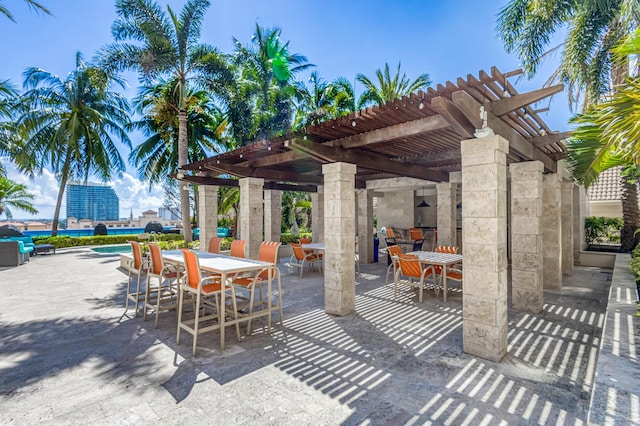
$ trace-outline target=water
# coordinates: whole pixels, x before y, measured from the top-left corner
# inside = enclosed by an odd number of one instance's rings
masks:
[[[58,231],[58,236],[68,236],[72,237],[89,236],[93,236],[94,229],[62,229]],[[107,228],[108,235],[132,235],[139,234],[144,232],[144,228]],[[31,231],[27,230],[23,231],[24,235],[33,237],[50,236],[51,234],[51,230],[33,230]],[[176,228],[164,228],[165,231],[174,230]]]
[[[126,253],[131,253],[132,251],[131,245],[127,244],[125,245],[117,245],[103,246],[95,247],[91,248],[92,251],[103,254]]]

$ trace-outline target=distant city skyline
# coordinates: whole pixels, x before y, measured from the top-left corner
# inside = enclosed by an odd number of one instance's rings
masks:
[[[278,27],[282,29],[282,39],[290,42],[291,51],[305,55],[324,79],[329,80],[341,76],[353,81],[359,72],[372,77],[376,69],[383,68],[386,61],[393,67],[401,62],[403,71],[412,79],[423,73],[429,73],[433,85],[442,84],[496,66],[504,72],[520,68],[516,57],[505,52],[495,30],[497,13],[507,4],[507,0],[491,0],[484,2],[453,0],[447,2],[408,0],[391,4],[383,1],[353,2],[326,1],[321,4],[288,0],[219,0],[212,3],[204,19],[201,41],[215,46],[225,53],[233,51],[232,36],[244,44],[248,43],[257,23],[264,27]],[[0,80],[10,79],[15,86],[21,87],[22,73],[27,67],[39,67],[63,77],[73,69],[75,52],[80,51],[88,61],[101,46],[113,41],[110,30],[115,17],[114,0],[98,0],[81,4],[63,0],[46,0],[45,4],[54,17],[35,14],[24,4],[18,3],[11,6],[17,22],[0,21],[0,37],[11,42],[0,45],[0,54],[7,59],[0,68]],[[120,199],[120,217],[128,217],[131,208],[137,216],[145,210],[162,207],[163,189],[140,181],[134,168],[128,164],[126,171],[110,182]],[[9,178],[25,184],[36,197],[35,205],[40,212],[35,218],[52,218],[57,194],[57,181],[49,169],[32,182],[5,162]],[[565,92],[552,98],[550,112],[539,114],[553,130],[563,131],[569,128],[567,122],[570,115]],[[552,72],[556,58],[551,56],[534,80],[528,80],[522,76],[510,79],[520,93],[540,88]],[[124,95],[130,98],[137,93],[137,75],[126,73],[129,86]],[[177,12],[184,2],[178,0],[160,1],[163,8],[168,4]],[[132,132],[131,137],[134,147],[143,140],[141,135]],[[128,158],[129,150],[121,146],[122,158]],[[540,104],[540,109],[549,106],[547,101]],[[307,73],[298,77],[306,82]],[[363,88],[356,84],[356,93]]]

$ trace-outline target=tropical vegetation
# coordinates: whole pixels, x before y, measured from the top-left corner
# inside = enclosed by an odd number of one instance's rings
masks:
[[[41,12],[48,15],[51,15],[51,11],[40,3],[33,0],[24,0],[31,9],[36,12]],[[4,15],[7,18],[13,22],[15,22],[15,18],[9,9],[2,3],[0,3],[0,15]]]
[[[33,194],[29,193],[26,186],[15,182],[5,177],[0,177],[0,217],[3,213],[10,220],[13,216],[12,211],[10,207],[25,211],[31,214],[35,214],[39,211],[33,206],[32,202],[35,197]]]

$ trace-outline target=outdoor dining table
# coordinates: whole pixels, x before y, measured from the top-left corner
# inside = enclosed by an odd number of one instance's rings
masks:
[[[309,243],[301,244],[301,247],[306,250],[324,251],[325,247],[324,242],[319,242],[315,243]]]
[[[425,264],[442,266],[443,290],[443,301],[446,302],[447,296],[447,269],[448,265],[457,263],[462,261],[464,255],[458,254],[442,253],[438,252],[422,251],[413,251],[408,253],[415,255],[419,258],[420,262]]]
[[[194,251],[197,255],[201,270],[221,275],[221,282],[225,282],[232,275],[250,272],[257,272],[267,267],[276,268],[273,263],[260,261],[246,258],[239,258],[221,254],[198,251]],[[268,274],[269,276],[267,290],[267,309],[253,314],[250,319],[267,315],[267,329],[269,334],[271,331],[271,315],[275,306],[272,304],[272,274]],[[230,321],[225,321],[225,315],[220,315],[220,324],[210,327],[202,331],[207,331],[220,328],[220,343],[221,349],[224,349],[225,343],[225,326],[234,324],[241,321],[247,321],[247,317],[237,319]],[[182,252],[178,250],[168,250],[163,252],[163,259],[167,262],[177,264],[183,264],[184,260]],[[225,291],[221,292],[221,307],[224,308],[225,304]],[[186,326],[180,324],[177,326],[185,328]]]

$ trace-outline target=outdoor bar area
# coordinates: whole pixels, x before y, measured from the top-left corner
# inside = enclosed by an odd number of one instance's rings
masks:
[[[258,141],[231,151],[184,166],[179,175],[181,182],[200,185],[201,248],[216,231],[217,186],[240,186],[239,237],[247,242],[247,257],[256,258],[262,240],[280,241],[281,190],[312,192],[313,242],[323,242],[325,312],[339,317],[356,313],[354,248],[357,244],[359,263],[372,263],[374,256],[374,234],[373,199],[377,200],[377,226],[401,230],[419,228],[426,238],[423,247],[458,246],[462,255],[463,328],[464,352],[497,362],[507,354],[507,314],[509,297],[515,310],[536,314],[543,310],[543,289],[561,289],[563,275],[572,275],[575,255],[582,249],[581,226],[575,226],[573,218],[579,218],[584,190],[573,183],[566,171],[564,140],[568,133],[551,130],[535,111],[535,104],[563,90],[561,84],[519,94],[508,79],[521,74],[520,70],[504,73],[493,67],[490,72],[480,71],[478,77],[471,75],[374,107],[275,138]],[[511,269],[511,287],[507,282],[509,264]]]

